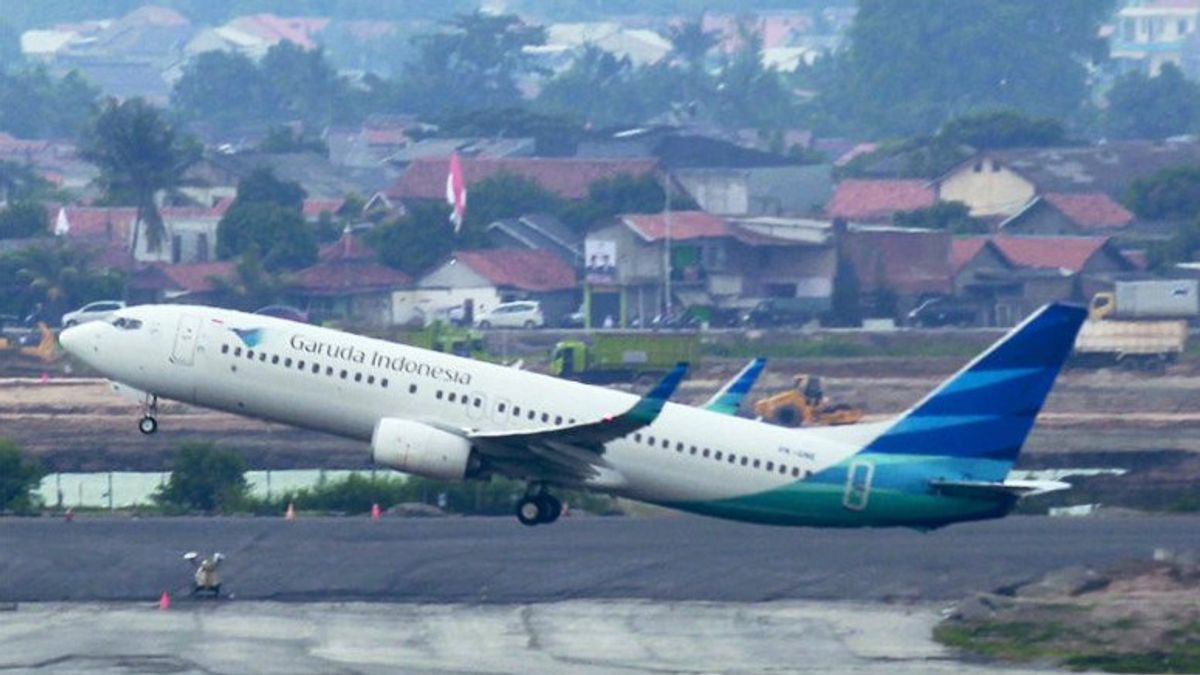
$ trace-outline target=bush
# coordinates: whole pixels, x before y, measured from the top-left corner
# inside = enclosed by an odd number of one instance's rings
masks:
[[[247,506],[246,463],[238,452],[219,448],[211,443],[198,442],[182,444],[173,462],[170,480],[158,492],[154,498],[156,502],[164,506],[207,513],[237,511]]]
[[[0,439],[0,511],[7,511],[24,514],[32,511],[39,506],[34,490],[37,488],[44,473],[37,463],[23,458],[20,448],[8,440]]]

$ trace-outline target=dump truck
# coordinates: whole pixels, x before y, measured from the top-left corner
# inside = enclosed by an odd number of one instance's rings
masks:
[[[858,423],[863,417],[862,410],[843,404],[834,404],[824,394],[820,377],[800,373],[794,379],[794,388],[759,400],[754,405],[754,412],[757,417],[765,421],[787,427],[830,426],[853,424]]]
[[[1188,335],[1188,321],[1200,317],[1200,283],[1196,280],[1152,280],[1117,283],[1112,292],[1096,293],[1089,305],[1089,318],[1081,328],[1074,347],[1073,365],[1090,366],[1117,366],[1136,369],[1156,370],[1175,360],[1185,349]]]
[[[551,373],[560,377],[593,383],[636,382],[659,378],[680,362],[693,362],[700,354],[699,336],[694,333],[679,332],[645,333],[604,333],[595,333],[585,340],[563,340],[555,345],[551,361]]]
[[[440,322],[435,322],[424,328],[403,332],[397,336],[397,341],[411,346],[465,357],[480,358],[486,353],[482,332],[469,328]]]

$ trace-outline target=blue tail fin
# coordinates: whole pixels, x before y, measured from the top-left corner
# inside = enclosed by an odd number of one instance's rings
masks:
[[[866,448],[865,452],[986,460],[1005,473],[1015,460],[1063,364],[1070,354],[1078,331],[1087,315],[1083,308],[1053,303],[1042,308],[911,409]]]

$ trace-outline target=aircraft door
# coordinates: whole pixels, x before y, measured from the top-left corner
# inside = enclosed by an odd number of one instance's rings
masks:
[[[873,477],[874,467],[872,463],[864,461],[856,461],[851,464],[848,472],[843,499],[843,506],[849,510],[862,511],[867,507],[869,497],[871,481]]]
[[[171,362],[177,365],[192,366],[194,361],[201,323],[200,317],[188,315],[184,315],[180,317],[171,358]]]

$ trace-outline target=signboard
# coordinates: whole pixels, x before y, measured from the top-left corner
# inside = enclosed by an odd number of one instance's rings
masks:
[[[603,284],[616,282],[616,242],[604,240],[588,239],[585,242],[585,273],[587,283],[599,283]]]

